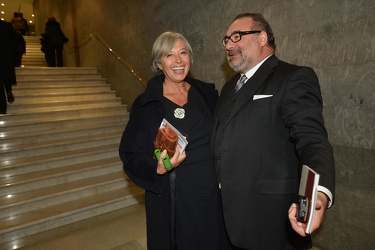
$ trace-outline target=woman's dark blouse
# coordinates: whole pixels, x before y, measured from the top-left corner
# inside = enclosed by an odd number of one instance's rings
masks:
[[[179,167],[175,169],[176,173],[176,177],[194,190],[199,193],[212,191],[212,187],[216,182],[214,169],[211,155],[210,140],[213,124],[213,119],[212,115],[206,106],[205,102],[194,87],[191,87],[188,93],[188,102],[182,107],[163,97],[163,101],[166,112],[165,118],[187,138],[189,144],[186,150],[187,156],[185,160]],[[177,108],[183,108],[185,111],[185,117],[181,119],[174,117],[174,111]]]

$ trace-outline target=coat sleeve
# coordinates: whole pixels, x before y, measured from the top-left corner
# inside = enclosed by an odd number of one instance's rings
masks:
[[[334,195],[335,183],[335,171],[333,154],[333,150],[328,140],[327,132],[325,127],[322,113],[323,103],[318,79],[315,73],[311,68],[305,67],[300,67],[294,73],[288,81],[284,94],[282,104],[282,115],[285,125],[289,130],[290,139],[294,142],[301,165],[305,164],[309,166],[321,175],[320,181],[319,185],[325,187]]]
[[[144,107],[140,105],[140,97],[134,101],[130,114],[130,118],[122,136],[119,149],[119,154],[122,161],[124,171],[135,184],[144,189],[152,192],[160,194],[163,192],[168,179],[168,174],[164,175],[159,175],[156,173],[157,165],[157,160],[153,158],[153,140],[155,139],[157,131],[157,121],[151,121],[152,114]]]

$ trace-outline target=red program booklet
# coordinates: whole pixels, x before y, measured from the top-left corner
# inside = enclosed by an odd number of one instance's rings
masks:
[[[177,143],[180,147],[181,148],[179,150],[181,155],[185,150],[188,144],[188,142],[185,136],[182,135],[180,131],[179,131],[171,124],[164,118],[161,123],[160,126],[161,129],[166,127],[167,126],[169,127],[177,134],[178,138]]]
[[[299,190],[299,195],[304,196],[306,197],[308,202],[307,201],[308,210],[306,219],[307,225],[305,232],[308,234],[311,234],[311,230],[316,204],[317,194],[317,190],[319,182],[320,175],[313,170],[309,167],[305,165],[303,165],[301,175]]]

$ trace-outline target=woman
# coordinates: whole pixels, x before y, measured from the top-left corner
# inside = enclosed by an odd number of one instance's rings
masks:
[[[18,12],[14,12],[14,14],[11,20],[11,22],[14,28],[22,34],[23,36],[26,35],[26,31],[27,29],[26,27],[27,23],[25,23],[23,19]]]
[[[49,67],[63,67],[63,57],[62,52],[64,43],[68,42],[68,37],[67,39],[61,29],[60,24],[56,21],[55,17],[49,17],[45,27],[45,31],[42,35],[43,45],[43,51],[45,55],[46,60]]]
[[[152,69],[159,74],[148,82],[145,92],[138,97],[133,104],[129,121],[124,132],[120,146],[120,157],[124,164],[124,170],[135,183],[146,190],[145,200],[147,223],[147,238],[148,250],[189,249],[215,250],[220,249],[220,231],[223,227],[221,207],[219,203],[218,189],[210,147],[210,138],[213,121],[213,111],[218,95],[213,84],[207,84],[187,76],[192,62],[192,50],[188,42],[181,34],[172,32],[165,32],[158,37],[152,48]],[[163,118],[167,120],[185,136],[188,142],[185,152],[180,155],[178,149],[170,159],[172,170],[167,171],[161,160],[157,160],[153,157],[154,147],[154,141]],[[160,159],[167,154],[165,150],[161,154]]]

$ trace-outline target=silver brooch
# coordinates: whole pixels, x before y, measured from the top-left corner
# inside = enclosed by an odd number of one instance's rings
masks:
[[[176,108],[174,112],[174,116],[177,118],[182,119],[185,117],[185,110],[181,108]]]

